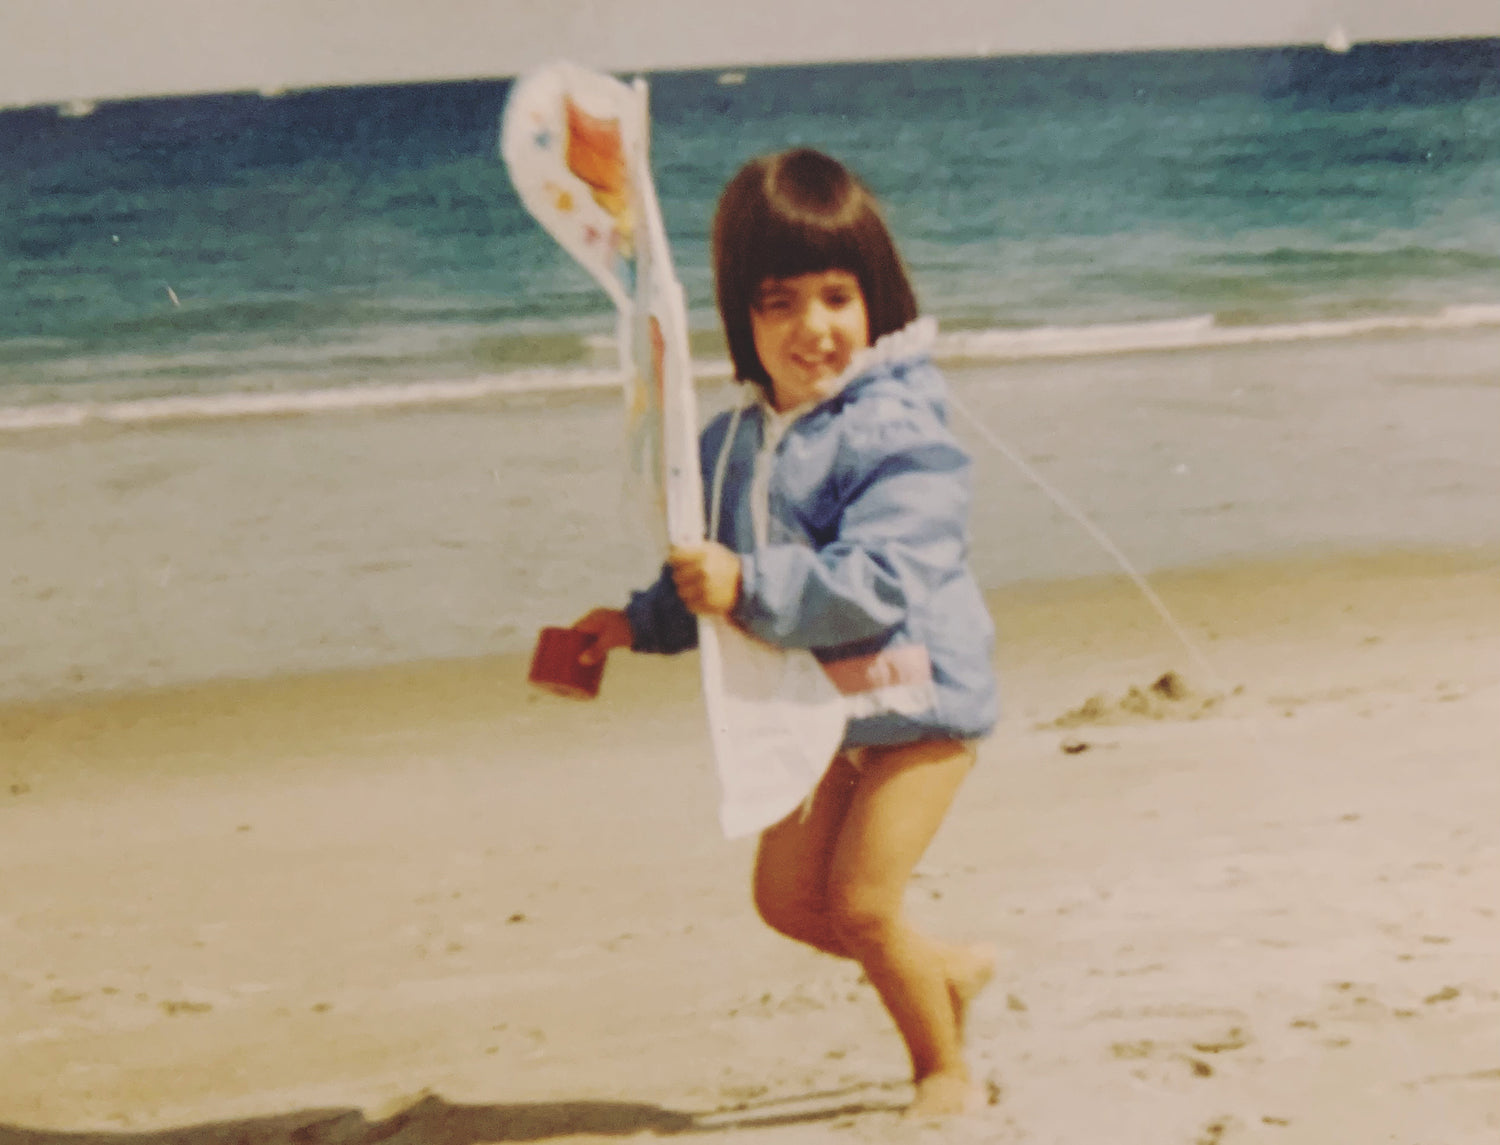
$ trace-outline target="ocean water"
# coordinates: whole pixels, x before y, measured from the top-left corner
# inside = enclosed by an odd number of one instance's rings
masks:
[[[828,149],[858,169],[883,199],[926,310],[941,319],[946,358],[981,362],[1500,325],[1500,39],[1360,46],[1342,55],[1315,48],[1008,58],[746,69],[741,83],[713,71],[651,74],[656,173],[667,225],[690,302],[695,355],[705,376],[725,369],[713,308],[705,240],[716,194],[746,157],[799,142]],[[0,431],[12,434],[94,419],[136,422],[433,402],[512,391],[567,391],[611,384],[613,324],[606,299],[523,212],[496,153],[496,134],[509,83],[504,80],[147,100],[0,112]]]

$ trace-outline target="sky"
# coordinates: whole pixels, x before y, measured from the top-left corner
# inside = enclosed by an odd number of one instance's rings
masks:
[[[616,71],[747,65],[758,63],[1322,42],[1339,25],[1355,40],[1401,40],[1500,35],[1500,0],[754,0],[390,0],[0,0],[0,107],[161,94],[508,76],[557,57]]]

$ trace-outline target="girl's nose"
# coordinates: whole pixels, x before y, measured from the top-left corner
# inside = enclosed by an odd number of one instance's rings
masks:
[[[801,326],[804,334],[810,339],[821,343],[830,336],[832,327],[829,309],[818,301],[812,301],[803,309]]]

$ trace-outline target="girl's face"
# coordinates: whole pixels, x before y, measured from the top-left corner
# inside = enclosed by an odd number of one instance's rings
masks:
[[[856,353],[869,345],[869,326],[865,301],[855,274],[835,269],[781,279],[769,277],[760,284],[751,308],[751,328],[756,351],[772,383],[773,406],[780,412],[831,395],[830,384],[842,373]]]

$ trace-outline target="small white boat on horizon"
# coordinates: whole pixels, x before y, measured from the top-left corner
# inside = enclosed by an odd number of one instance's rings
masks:
[[[746,83],[746,73],[742,71],[727,71],[719,74],[717,78],[716,83],[721,86],[737,86]]]
[[[1344,54],[1351,50],[1353,43],[1344,27],[1340,24],[1333,27],[1323,45],[1327,51],[1338,54]]]
[[[93,113],[98,105],[93,101],[82,99],[75,99],[57,105],[58,114],[65,118],[83,118]]]

